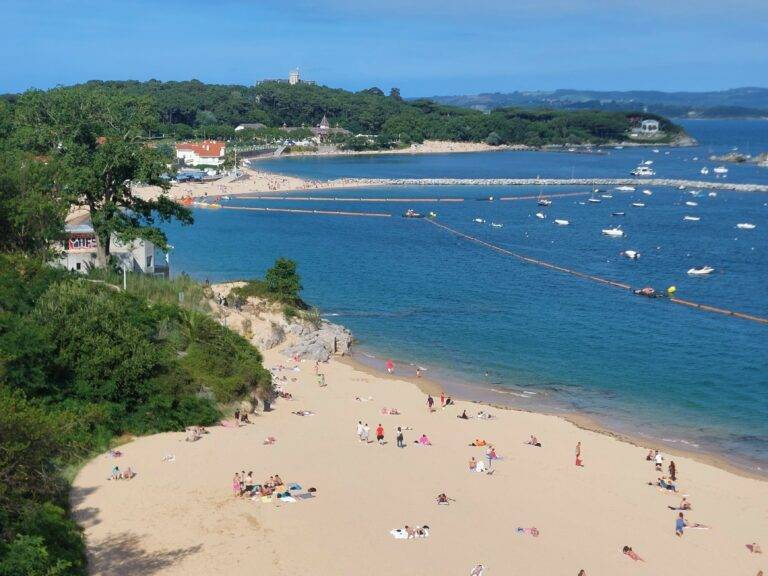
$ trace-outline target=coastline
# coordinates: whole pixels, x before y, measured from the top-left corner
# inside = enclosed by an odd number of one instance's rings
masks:
[[[534,414],[562,419],[583,430],[604,435],[626,444],[646,450],[662,448],[668,454],[693,460],[741,477],[768,483],[768,470],[758,470],[751,468],[735,459],[730,459],[723,455],[707,449],[697,450],[679,448],[660,438],[656,439],[614,429],[601,422],[599,418],[575,411],[559,412],[549,411],[541,407],[527,408],[513,403],[495,402],[485,399],[478,399],[483,392],[496,392],[479,384],[464,383],[460,388],[453,383],[428,376],[411,377],[400,374],[391,375],[371,362],[364,362],[353,348],[352,353],[335,360],[372,376],[388,380],[399,380],[409,382],[425,395],[439,396],[442,390],[455,399],[501,410]],[[473,397],[473,390],[477,396]]]
[[[762,557],[745,552],[743,543],[759,541],[768,528],[763,504],[768,500],[768,484],[684,457],[675,456],[681,489],[695,508],[685,516],[713,528],[703,531],[691,529],[682,540],[673,534],[674,513],[666,507],[678,503],[682,494],[669,495],[645,484],[659,475],[645,458],[646,451],[610,434],[598,433],[562,417],[510,409],[492,409],[493,420],[457,420],[462,409],[474,415],[480,405],[465,401],[432,413],[426,410],[424,393],[409,379],[361,370],[336,357],[321,366],[328,387],[318,387],[310,362],[291,362],[278,347],[264,351],[264,364],[287,378],[279,384],[293,395],[242,428],[216,426],[198,442],[184,442],[184,433],[167,433],[139,438],[120,447],[123,454],[117,462],[104,453],[84,466],[72,485],[73,515],[85,530],[92,576],[137,574],[150,565],[154,574],[196,576],[222,572],[236,576],[251,574],[347,574],[364,566],[370,575],[462,574],[479,561],[498,573],[571,574],[583,567],[591,574],[634,575],[641,567],[621,556],[621,546],[631,545],[644,557],[649,573],[688,576],[713,573],[754,574],[762,566]],[[314,500],[293,503],[252,501],[231,496],[231,474],[242,469],[253,470],[258,481],[275,474],[318,490]],[[466,461],[472,456],[482,461],[484,449],[466,446],[473,438],[488,438],[504,458],[493,465],[494,476],[467,473]],[[387,445],[363,444],[353,436],[357,420],[384,423]],[[392,538],[388,531],[404,524],[430,525],[430,538],[406,543]],[[105,480],[114,464],[131,465],[139,475],[128,483]],[[394,447],[394,426],[406,426],[407,449]],[[573,446],[581,441],[585,467],[573,465]],[[447,507],[434,505],[434,496],[443,491],[456,500]],[[413,443],[420,433],[428,433],[433,445],[426,447]],[[539,537],[516,533],[515,526],[538,528]],[[534,432],[544,448],[529,447],[524,442]],[[380,415],[383,406],[399,408],[400,416]],[[311,410],[314,416],[298,418],[294,410]],[[261,444],[268,435],[277,438],[275,445]]]

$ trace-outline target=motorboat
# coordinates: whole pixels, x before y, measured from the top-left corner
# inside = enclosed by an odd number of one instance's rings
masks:
[[[542,212],[538,212],[535,214],[536,218],[541,219],[546,219],[546,214],[545,214]]]
[[[569,220],[561,219],[555,219],[553,223],[559,226],[567,226],[570,224]]]
[[[431,219],[433,219],[437,218],[437,213],[433,211],[431,211],[428,213],[428,217]]]
[[[473,221],[476,223],[480,224],[484,224],[486,221],[484,219],[480,218],[475,218]]]
[[[590,197],[587,201],[590,203],[601,203],[601,199],[594,197]]]
[[[726,174],[728,173],[728,169],[724,166],[718,166],[713,169],[714,173],[719,175]]]
[[[700,196],[701,192],[700,190],[691,190],[688,192],[691,196],[696,197]]]
[[[632,260],[636,260],[640,258],[640,253],[636,251],[632,250],[627,250],[620,253],[620,255],[624,257]]]
[[[502,228],[503,226],[504,225],[500,223],[496,223],[492,222],[491,225],[494,228]]]
[[[698,203],[694,201],[687,201],[686,200],[685,205],[690,207],[694,207],[698,206]]]
[[[652,152],[656,154],[658,154],[660,152],[659,149],[653,149]]]
[[[695,267],[688,270],[686,274],[693,276],[699,276],[708,275],[715,271],[713,267],[707,266],[698,266],[700,267]]]
[[[423,218],[426,217],[422,214],[412,209],[408,209],[403,215],[404,218]]]
[[[626,213],[624,212],[614,212],[613,211],[612,216],[625,216]]]
[[[615,227],[613,228],[602,229],[602,234],[611,237],[623,237],[625,232],[618,227]]]
[[[630,172],[631,176],[642,177],[650,177],[656,174],[654,170],[648,166],[644,165],[640,165]]]
[[[756,225],[751,223],[738,223],[736,226],[738,229],[751,230],[756,228]]]
[[[642,195],[643,194],[647,196],[650,196],[654,193],[651,190],[647,189],[646,189],[642,191]]]
[[[709,173],[709,168],[705,166],[706,167],[701,168],[700,173],[703,175],[708,175]]]
[[[552,201],[546,198],[540,198],[538,201],[538,205],[541,206],[550,206],[552,203]]]
[[[653,160],[648,160],[641,163],[644,165],[649,166],[653,164]]]
[[[601,197],[605,199],[611,199],[613,198],[612,194],[606,193],[605,194],[601,194]]]
[[[708,197],[713,198],[717,197],[717,192],[709,192],[708,195]]]
[[[691,216],[687,215],[683,217],[684,222],[685,221],[692,221],[696,222],[700,221],[700,217],[696,216]]]
[[[628,192],[632,192],[636,190],[635,187],[629,186],[619,186],[615,188],[617,191]]]
[[[630,204],[634,207],[645,207],[645,203],[641,202],[634,202]]]

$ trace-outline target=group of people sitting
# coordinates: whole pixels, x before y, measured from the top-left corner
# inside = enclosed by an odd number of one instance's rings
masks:
[[[124,471],[121,471],[119,467],[116,464],[113,468],[109,480],[129,480],[135,477],[136,474],[129,465]]]
[[[234,413],[234,420],[238,425],[249,424],[251,423],[247,412],[237,409]]]
[[[252,470],[246,474],[244,470],[239,473],[235,473],[232,484],[233,494],[238,497],[246,495],[247,496],[270,496],[275,493],[281,494],[287,491],[282,480],[279,475],[270,476],[270,478],[261,484],[257,484],[254,479]]]
[[[203,426],[190,426],[186,428],[186,434],[185,441],[190,442],[194,442],[202,438],[203,435],[209,433],[207,429]]]

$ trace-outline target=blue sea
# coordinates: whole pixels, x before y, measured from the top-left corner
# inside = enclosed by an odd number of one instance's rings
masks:
[[[352,329],[359,341],[359,352],[374,363],[393,357],[402,373],[412,374],[416,364],[461,396],[554,413],[581,413],[614,430],[684,449],[717,453],[749,469],[768,471],[768,325],[694,310],[659,300],[651,300],[565,274],[527,264],[451,234],[424,221],[399,218],[405,208],[438,212],[437,221],[506,249],[583,272],[637,286],[675,287],[680,298],[768,317],[768,195],[718,191],[716,197],[668,188],[651,187],[652,195],[613,192],[599,204],[588,203],[584,197],[555,198],[547,209],[532,201],[482,202],[479,198],[540,194],[538,187],[448,187],[382,187],[338,190],[327,194],[339,197],[464,197],[462,203],[392,204],[287,201],[282,203],[233,197],[226,205],[388,212],[393,218],[366,218],[221,210],[196,210],[194,227],[168,226],[174,273],[186,272],[196,278],[220,281],[261,276],[278,256],[298,261],[306,300],[318,306],[325,316]],[[683,149],[605,149],[603,155],[557,152],[504,152],[415,156],[409,155],[288,158],[259,162],[261,169],[314,178],[361,177],[623,177],[641,161],[652,160],[658,177],[708,179],[698,173],[702,166],[715,167],[707,157],[736,149],[754,154],[768,150],[768,121],[682,121],[701,145]],[[728,163],[728,181],[768,184],[768,169]],[[716,268],[710,277],[690,277],[686,270],[704,264]],[[621,224],[627,236],[617,239],[603,236],[600,229]],[[543,194],[580,191],[572,187],[545,187]],[[625,249],[638,250],[642,258],[632,261],[619,255]],[[739,222],[755,223],[755,230],[736,229]],[[570,220],[568,228],[553,225],[554,218]],[[683,221],[685,215],[701,217],[698,222]]]

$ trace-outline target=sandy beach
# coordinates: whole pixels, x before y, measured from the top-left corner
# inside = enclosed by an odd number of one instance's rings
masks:
[[[411,367],[396,368],[392,377],[335,357],[319,367],[328,386],[319,386],[313,362],[292,362],[276,348],[264,351],[265,366],[273,369],[292,399],[279,398],[270,412],[258,414],[244,427],[214,427],[197,442],[185,442],[183,432],[142,437],[120,447],[123,455],[116,459],[104,453],[85,465],[73,483],[73,512],[86,531],[92,574],[234,575],[277,574],[465,575],[480,562],[489,574],[575,575],[583,568],[588,576],[646,574],[675,576],[717,574],[753,576],[768,565],[765,555],[749,553],[746,544],[768,542],[768,483],[676,455],[677,495],[647,484],[661,476],[645,458],[648,450],[584,429],[556,416],[490,408],[461,401],[429,412],[424,390],[415,385]],[[317,489],[314,499],[262,502],[232,495],[233,474],[251,470],[258,484],[277,473],[286,482]],[[492,475],[469,471],[469,458],[485,461],[486,448],[469,446],[474,439],[486,439],[502,459],[491,462]],[[709,529],[687,528],[682,537],[675,536],[675,520],[682,495],[687,495],[693,510],[684,513],[688,522],[705,524]],[[406,526],[429,526],[429,538],[396,540],[389,531]],[[139,474],[130,481],[108,481],[112,466],[131,467]],[[361,442],[355,432],[359,420],[370,425],[370,443]],[[406,448],[396,447],[395,427],[404,427]],[[634,561],[620,551],[629,544],[645,561]],[[386,443],[380,446],[374,437],[377,424],[383,425]],[[584,467],[575,466],[575,446],[580,441]],[[435,497],[442,492],[452,499],[448,505],[436,505]],[[482,409],[495,416],[488,420],[473,417]],[[432,446],[413,443],[426,433]],[[543,447],[525,444],[534,433]],[[384,408],[398,408],[400,415],[381,414]],[[311,411],[314,415],[298,416],[295,411]],[[465,409],[471,419],[456,418]],[[664,475],[671,458],[665,454]],[[262,444],[271,435],[275,444]]]

